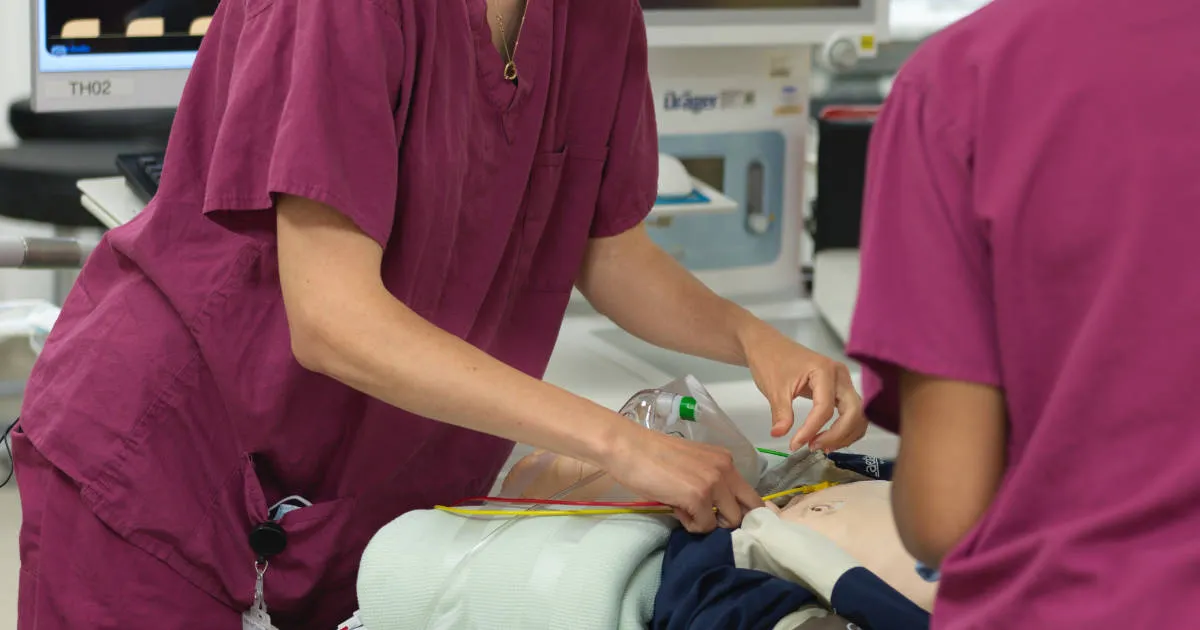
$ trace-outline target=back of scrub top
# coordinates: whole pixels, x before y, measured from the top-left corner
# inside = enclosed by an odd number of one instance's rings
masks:
[[[900,369],[1003,388],[1009,410],[1008,467],[1002,486],[985,517],[944,563],[934,628],[1167,627],[1200,617],[1200,547],[1193,542],[1200,527],[1200,391],[1193,382],[1200,369],[1200,275],[1197,271],[1196,236],[1200,231],[1200,66],[1195,35],[1200,32],[1200,4],[1192,0],[998,0],[928,41],[902,71],[873,133],[864,216],[861,289],[848,349],[864,364],[869,417],[888,428],[897,429],[896,384]]]

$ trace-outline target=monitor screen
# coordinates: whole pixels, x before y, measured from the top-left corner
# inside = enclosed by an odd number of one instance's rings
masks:
[[[865,34],[880,34],[886,23],[886,7],[888,0],[639,0],[645,12],[650,44],[657,47],[824,45],[829,39],[846,33]]]
[[[38,71],[43,72],[77,72],[155,70],[185,70],[190,67],[219,0],[36,0],[38,20]]]
[[[725,10],[736,9],[786,9],[859,7],[863,0],[641,0],[642,7],[646,10],[660,10],[681,9],[692,10],[715,9]]]

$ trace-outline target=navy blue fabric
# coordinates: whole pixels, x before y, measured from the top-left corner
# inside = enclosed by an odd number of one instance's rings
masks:
[[[781,619],[805,606],[818,603],[817,598],[801,586],[759,571],[736,568],[733,556],[730,530],[720,529],[708,535],[694,535],[681,528],[672,532],[665,555],[660,588],[656,596],[650,630],[771,630]]]
[[[828,459],[840,468],[854,472],[873,479],[888,481],[892,480],[894,462],[876,457],[833,452],[827,455]]]
[[[732,550],[731,530],[721,529],[707,535],[694,535],[679,527],[671,534],[665,554],[660,588],[656,596],[650,630],[771,630],[781,619],[803,607],[820,603],[817,597],[801,586],[763,572],[736,568]],[[866,569],[860,567],[848,571],[837,581],[832,594],[832,605],[838,615],[866,630],[927,630],[930,620],[929,614]]]
[[[736,568],[732,551],[731,530],[722,529],[708,535],[692,535],[680,527],[672,533],[664,559],[661,585],[656,598],[650,630],[770,630],[784,617],[806,606],[820,603],[817,597],[801,586],[759,571]],[[832,606],[837,615],[867,630],[927,630],[930,624],[930,615],[865,568],[858,567],[842,575],[832,593]],[[838,467],[873,479],[891,481],[894,467],[893,461],[867,456],[831,452],[828,457]]]
[[[831,605],[836,614],[853,623],[869,630],[926,630],[930,624],[930,615],[867,569],[859,567],[844,573],[833,588]]]

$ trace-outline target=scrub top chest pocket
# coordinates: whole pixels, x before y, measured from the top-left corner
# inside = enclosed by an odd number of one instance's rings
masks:
[[[569,291],[575,282],[587,247],[608,153],[607,148],[583,148],[571,146],[560,152],[541,153],[535,156],[529,184],[526,192],[522,219],[518,222],[519,254],[516,271],[518,283],[530,291],[556,293]]]

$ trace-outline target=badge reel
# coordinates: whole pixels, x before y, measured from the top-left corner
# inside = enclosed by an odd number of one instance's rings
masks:
[[[269,567],[269,560],[283,551],[287,545],[286,531],[276,522],[269,521],[260,524],[252,530],[249,537],[250,547],[258,557],[254,565],[256,576],[253,601],[249,609],[242,614],[242,630],[279,630],[271,623],[264,597],[264,579]]]

